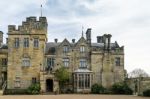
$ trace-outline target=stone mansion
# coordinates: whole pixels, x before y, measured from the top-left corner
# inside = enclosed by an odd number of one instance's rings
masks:
[[[22,24],[17,27],[17,29],[15,25],[8,25],[8,37],[6,40],[6,44],[3,44],[3,33],[4,32],[0,31],[0,84],[2,87],[5,82],[8,89],[25,89],[29,87],[32,83],[39,82],[41,87],[41,92],[56,92],[59,88],[59,83],[57,79],[54,74],[57,69],[63,66],[68,70],[70,74],[69,87],[71,87],[74,92],[90,91],[92,85],[96,83],[101,84],[105,87],[108,88],[113,84],[117,82],[123,82],[126,74],[124,67],[124,46],[119,46],[118,42],[111,42],[111,34],[105,34],[101,36],[97,36],[97,42],[93,43],[91,38],[92,32],[91,28],[88,28],[86,32],[86,37],[81,36],[77,41],[73,38],[71,42],[65,38],[62,42],[58,42],[58,39],[54,39],[54,42],[47,42],[47,36],[48,30],[47,32],[48,25],[46,17],[40,17],[37,20],[36,17],[28,17]]]

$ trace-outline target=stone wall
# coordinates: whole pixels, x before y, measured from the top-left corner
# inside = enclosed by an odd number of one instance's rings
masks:
[[[130,88],[133,90],[134,94],[141,95],[142,95],[144,90],[150,89],[150,77],[143,77],[139,78],[131,78],[127,79],[127,82]]]
[[[44,63],[45,46],[47,39],[46,37],[47,33],[47,25],[46,18],[42,17],[41,16],[38,22],[34,17],[30,17],[28,18],[27,18],[26,22],[23,22],[22,26],[19,26],[17,31],[14,26],[9,26],[8,41],[8,67],[7,71],[8,75],[7,84],[7,88],[10,89],[20,88],[22,89],[26,88],[31,85],[32,79],[33,77],[37,79],[38,82],[40,79],[40,70]],[[23,58],[28,58],[30,61],[30,66],[22,66]],[[24,44],[23,42],[25,37],[29,39],[29,47],[25,47],[23,46]],[[36,48],[33,46],[34,42],[34,38],[38,38],[39,42],[39,46]],[[16,47],[14,46],[15,38],[19,38],[19,47]]]

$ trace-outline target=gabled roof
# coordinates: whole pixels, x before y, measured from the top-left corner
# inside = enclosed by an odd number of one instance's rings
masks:
[[[85,38],[83,37],[81,37],[75,44],[76,47],[79,43],[84,42],[85,42],[86,45],[87,43],[87,42]]]
[[[71,46],[70,42],[65,38],[59,45],[60,46],[65,44],[63,43],[68,43],[64,45],[70,45]]]

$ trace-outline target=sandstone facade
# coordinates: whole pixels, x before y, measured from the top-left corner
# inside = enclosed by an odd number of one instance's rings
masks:
[[[76,42],[74,38],[71,43],[65,38],[62,42],[58,42],[56,38],[54,42],[47,42],[47,26],[48,26],[46,17],[40,17],[38,21],[35,17],[29,17],[24,21],[23,21],[21,26],[19,26],[17,30],[14,25],[8,25],[8,41],[6,51],[4,51],[3,44],[0,51],[0,58],[7,58],[7,68],[6,73],[7,77],[5,77],[7,80],[7,89],[24,89],[29,87],[32,83],[39,82],[41,86],[41,92],[45,92],[50,91],[55,92],[59,90],[59,84],[54,74],[56,70],[62,66],[68,69],[70,73],[69,88],[73,88],[71,89],[76,92],[90,91],[91,86],[95,83],[101,84],[108,89],[112,84],[116,82],[120,82],[124,81],[125,76],[124,61],[124,47],[122,46],[120,47],[117,42],[111,43],[111,34],[105,34],[102,36],[97,36],[97,43],[92,43],[91,33],[92,34],[90,27],[86,32],[86,37],[81,36],[81,38]]]

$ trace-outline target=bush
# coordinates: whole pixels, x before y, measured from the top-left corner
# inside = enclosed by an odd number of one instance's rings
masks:
[[[27,90],[25,89],[6,89],[4,92],[5,95],[22,95],[27,94]]]
[[[148,90],[143,91],[143,96],[145,96],[150,97],[150,89],[146,89]]]
[[[32,84],[27,90],[28,94],[39,94],[40,92],[40,84],[36,83],[37,84]]]
[[[96,94],[100,94],[104,93],[105,89],[102,85],[97,84],[93,84],[95,85],[92,85],[91,89],[91,93]]]
[[[111,90],[113,94],[125,94],[129,95],[133,93],[132,89],[130,88],[129,87],[126,83],[116,83],[112,86]]]

